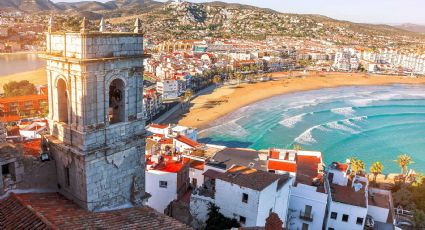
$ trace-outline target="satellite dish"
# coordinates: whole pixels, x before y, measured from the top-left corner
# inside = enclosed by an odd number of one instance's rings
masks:
[[[357,192],[361,190],[363,186],[361,183],[355,183],[354,186],[355,192]]]

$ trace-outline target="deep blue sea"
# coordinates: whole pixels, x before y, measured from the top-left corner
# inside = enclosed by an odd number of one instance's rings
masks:
[[[225,145],[229,147],[240,147],[258,149],[266,149],[270,147],[289,148],[296,144],[301,145],[303,149],[323,151],[325,163],[336,161],[343,161],[352,156],[362,159],[366,164],[367,170],[373,161],[381,161],[385,166],[384,172],[400,172],[399,166],[393,161],[401,153],[411,154],[415,163],[410,167],[417,171],[425,172],[425,86],[401,85],[377,86],[344,87],[316,90],[282,95],[261,101],[242,108],[214,122],[211,127],[200,132],[201,141],[209,143]]]

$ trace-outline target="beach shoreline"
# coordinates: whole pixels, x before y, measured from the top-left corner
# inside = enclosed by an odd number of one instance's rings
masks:
[[[195,127],[201,130],[210,127],[211,123],[241,108],[260,101],[284,94],[300,92],[312,90],[350,86],[366,86],[381,85],[404,84],[425,84],[425,77],[418,78],[402,76],[370,75],[363,73],[302,73],[302,72],[291,74],[283,72],[273,73],[273,80],[266,82],[259,82],[251,84],[247,83],[243,83],[239,85],[227,85],[216,88],[212,93],[193,98],[189,111],[179,116],[174,116],[167,120],[168,123],[177,123],[184,126]]]

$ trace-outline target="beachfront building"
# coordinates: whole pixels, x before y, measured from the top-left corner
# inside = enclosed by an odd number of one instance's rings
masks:
[[[164,100],[168,100],[177,99],[180,95],[180,85],[178,80],[172,79],[168,79],[166,80],[158,81],[157,84],[157,91],[162,95],[162,99]]]
[[[333,66],[336,70],[345,71],[357,71],[359,67],[359,59],[357,55],[355,50],[351,49],[345,49],[341,51],[340,51],[335,54],[335,57]]]
[[[364,229],[368,210],[368,181],[365,177],[357,176],[352,177],[349,173],[349,168],[347,164],[333,163],[329,166],[327,178],[330,192],[328,208],[329,206],[329,214],[326,220],[326,229]]]
[[[372,227],[386,229],[392,229],[394,225],[394,218],[392,198],[390,191],[374,188],[369,188],[369,182],[367,178],[360,175],[350,175],[350,167],[349,163],[343,164],[335,162],[328,166],[327,175],[327,185],[330,191],[328,199],[328,215],[325,221],[326,225],[326,229],[363,229],[366,227]]]
[[[30,95],[0,98],[0,121],[7,122],[18,121],[22,118],[27,117],[39,116],[48,112],[48,94],[38,94],[36,95]]]

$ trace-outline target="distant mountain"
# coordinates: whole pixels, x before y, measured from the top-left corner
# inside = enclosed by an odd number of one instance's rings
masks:
[[[395,27],[408,31],[420,33],[425,33],[425,25],[421,25],[408,23],[404,23],[406,24],[396,25]]]
[[[58,6],[54,3],[49,0],[0,0],[0,10],[17,10],[27,12],[33,12],[51,10],[57,10]]]
[[[84,11],[86,12],[90,11],[96,13],[103,11],[120,11],[129,12],[141,10],[148,9],[155,6],[163,4],[163,3],[150,0],[115,0],[103,3],[96,1],[65,2],[54,3],[49,0],[0,0],[0,10],[17,10],[30,13],[34,13],[42,11],[71,11],[80,12]]]

